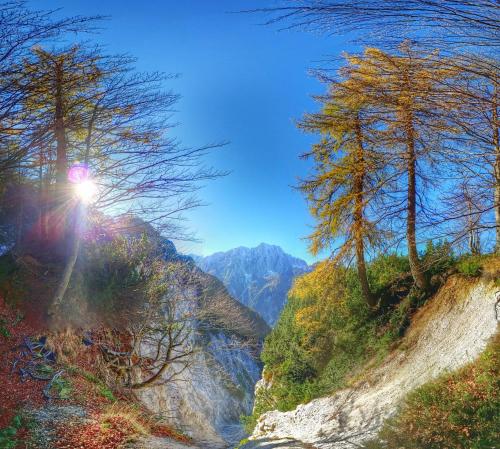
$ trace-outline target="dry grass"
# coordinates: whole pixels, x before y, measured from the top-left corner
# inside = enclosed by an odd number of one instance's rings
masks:
[[[490,256],[484,261],[483,268],[483,276],[487,278],[498,282],[500,278],[500,256]]]
[[[52,351],[57,354],[58,360],[60,363],[67,364],[73,364],[78,357],[82,349],[82,337],[73,329],[68,327],[62,330],[48,332],[46,346]]]
[[[139,407],[133,404],[129,404],[122,402],[117,402],[106,408],[100,416],[100,420],[104,423],[117,420],[127,422],[129,426],[133,431],[133,436],[142,436],[151,434],[151,429],[153,425],[153,421],[151,417],[147,417]]]

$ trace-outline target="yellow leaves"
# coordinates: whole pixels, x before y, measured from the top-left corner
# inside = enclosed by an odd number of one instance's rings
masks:
[[[123,139],[132,139],[133,137],[133,133],[131,129],[125,129],[120,132],[120,137]]]
[[[339,276],[335,264],[328,260],[320,262],[316,265],[314,270],[306,274],[295,279],[294,283],[290,291],[289,295],[302,300],[320,301],[326,296],[336,295],[333,289]],[[331,291],[331,294],[325,295],[325,293]],[[339,292],[340,290],[340,285],[337,285]]]
[[[306,307],[301,309],[296,313],[295,318],[296,325],[302,328],[308,332],[313,332],[318,331],[322,324],[320,310],[321,312],[320,308],[318,304]]]

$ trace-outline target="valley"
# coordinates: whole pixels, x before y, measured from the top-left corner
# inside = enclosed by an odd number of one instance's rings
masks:
[[[0,449],[500,449],[500,5],[498,0],[199,0],[140,2],[133,0],[0,0]]]

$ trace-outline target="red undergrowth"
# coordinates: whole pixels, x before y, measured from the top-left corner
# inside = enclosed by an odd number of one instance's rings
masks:
[[[189,444],[192,440],[188,437],[179,433],[168,426],[164,425],[157,425],[153,427],[151,432],[154,436],[174,439],[180,442]]]
[[[3,299],[0,296],[0,324],[2,328],[2,332],[0,336],[0,429],[7,426],[20,407],[25,406],[40,406],[45,402],[42,391],[44,385],[41,383],[32,379],[22,382],[19,375],[11,373],[12,367],[16,354],[15,350],[22,344],[24,336],[37,334],[35,330],[19,317],[17,313],[6,305]]]
[[[115,449],[120,447],[136,433],[128,420],[118,416],[102,419],[100,415],[94,415],[91,422],[85,424],[75,425],[68,427],[60,427],[57,432],[58,440],[55,446],[59,449]]]
[[[29,319],[12,308],[0,296],[0,429],[7,427],[19,410],[40,408],[47,404],[43,394],[45,383],[29,378],[22,383],[20,375],[12,372],[12,365],[24,337],[48,336],[48,341],[56,342],[56,347],[51,348],[58,356],[59,366],[65,368],[64,378],[71,383],[71,397],[63,402],[84,407],[88,415],[88,419],[81,423],[61,425],[56,429],[57,439],[55,446],[59,449],[118,449],[139,433],[146,431],[154,436],[170,438],[189,444],[190,440],[167,425],[159,424],[152,420],[148,412],[138,407],[133,398],[124,392],[112,392],[117,401],[114,405],[111,400],[103,395],[101,390],[104,384],[100,383],[96,363],[100,355],[97,345],[86,346],[82,344],[81,331],[63,331],[53,332],[47,331],[43,318],[38,319],[31,313]],[[21,442],[16,449],[23,449],[25,442],[29,437],[29,429],[20,428],[15,439]],[[103,331],[94,331],[97,335]]]

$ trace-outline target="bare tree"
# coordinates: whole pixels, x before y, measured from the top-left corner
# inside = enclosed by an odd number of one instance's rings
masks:
[[[268,23],[284,23],[286,28],[298,28],[318,31],[331,35],[352,32],[353,36],[385,48],[396,48],[403,39],[411,39],[429,47],[453,51],[459,49],[479,48],[487,52],[496,52],[500,44],[500,6],[496,0],[373,0],[284,0],[277,6],[255,10],[272,15]]]
[[[67,49],[50,51],[37,48],[24,63],[28,88],[33,91],[33,98],[25,103],[25,114],[31,118],[33,132],[22,136],[27,141],[33,138],[44,142],[44,158],[35,156],[32,173],[34,177],[43,174],[49,193],[50,206],[45,206],[54,222],[62,223],[62,254],[66,256],[65,268],[51,308],[53,314],[62,301],[78,256],[81,224],[87,212],[98,211],[104,216],[139,215],[163,231],[180,238],[182,229],[178,225],[182,212],[199,204],[194,195],[202,181],[211,179],[222,174],[202,165],[202,157],[217,144],[195,149],[181,147],[170,135],[172,107],[179,97],[162,89],[167,77],[159,73],[143,74],[134,71],[131,58],[122,56],[104,56],[98,48],[86,49],[80,46],[73,46]],[[73,170],[82,172],[87,182],[92,182],[96,189],[92,205],[82,205],[72,189],[71,179]]]
[[[22,105],[30,95],[29,91],[21,88],[23,73],[19,71],[19,65],[23,58],[29,55],[32,47],[42,43],[56,40],[66,33],[77,33],[94,31],[100,16],[86,17],[79,16],[61,19],[57,19],[53,11],[31,9],[27,7],[27,2],[20,0],[14,0],[1,3],[0,8],[0,151],[0,178],[4,178],[13,170],[17,169],[22,159],[34,148],[21,145],[16,138],[29,128],[30,123],[23,111]]]
[[[455,212],[459,211],[463,213],[462,224],[463,234],[466,236],[470,254],[477,255],[481,253],[481,242],[480,238],[481,224],[481,212],[480,203],[472,191],[471,187],[468,182],[465,180],[460,183],[458,191],[452,199]]]
[[[103,335],[98,340],[105,364],[106,370],[114,372],[114,381],[120,386],[136,390],[152,386],[178,381],[184,372],[194,366],[196,354],[204,347],[201,341],[207,332],[221,331],[227,333],[234,333],[239,336],[236,344],[238,348],[256,349],[257,341],[252,337],[256,332],[251,319],[244,310],[237,307],[234,299],[228,304],[229,295],[223,290],[214,289],[209,277],[190,263],[182,262],[166,262],[160,258],[153,257],[138,267],[144,280],[140,287],[134,286],[135,308],[126,310],[120,317],[122,327],[114,332],[119,337],[114,339],[112,333]],[[137,301],[138,292],[142,297],[142,301]],[[221,349],[234,350],[234,346]]]
[[[481,219],[477,222],[478,232],[486,233],[489,240],[492,236],[497,248],[500,247],[500,148],[498,142],[499,125],[498,120],[498,100],[497,75],[500,68],[497,60],[476,55],[463,54],[435,61],[444,69],[448,67],[455,74],[440,85],[444,102],[439,114],[455,131],[449,134],[441,152],[442,159],[440,163],[447,166],[446,182],[456,186],[451,198],[463,191],[464,183],[467,184],[468,195],[474,204],[474,215],[481,215]],[[465,215],[470,215],[456,200],[452,208],[447,200],[442,208],[437,207],[433,212],[433,218],[429,224],[439,229],[440,225],[455,222],[464,223]]]
[[[194,337],[199,307],[193,270],[182,264],[166,264],[156,259],[147,270],[147,287],[145,293],[145,299],[127,319],[124,328],[120,333],[122,341],[118,346],[108,339],[100,340],[99,345],[108,370],[115,372],[115,382],[127,388],[138,389],[174,381],[192,364],[195,351],[195,342]],[[125,337],[126,343],[122,344]]]

